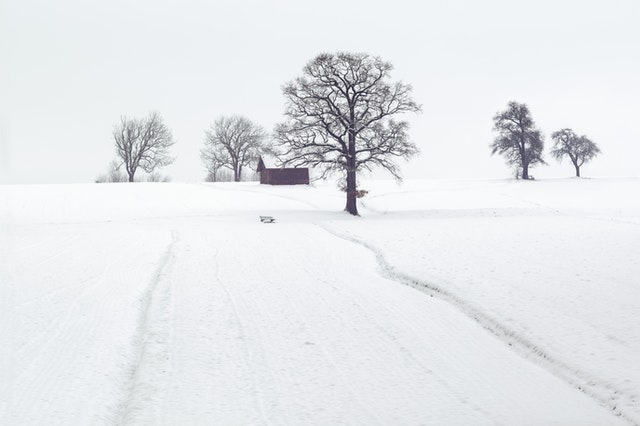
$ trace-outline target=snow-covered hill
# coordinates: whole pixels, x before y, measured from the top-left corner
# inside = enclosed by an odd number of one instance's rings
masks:
[[[530,182],[506,181],[412,181],[398,188],[393,182],[365,182],[362,187],[369,190],[357,219],[342,213],[343,195],[332,186],[269,187],[256,184],[136,184],[0,186],[0,339],[0,425],[205,424],[611,425],[640,424],[640,217],[640,179],[567,179]],[[261,224],[258,215],[275,215],[276,224]]]

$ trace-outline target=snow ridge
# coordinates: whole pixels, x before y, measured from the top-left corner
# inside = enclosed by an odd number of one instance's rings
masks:
[[[133,362],[129,370],[129,381],[126,385],[125,397],[119,405],[120,409],[116,418],[119,425],[135,423],[138,413],[149,405],[160,400],[164,392],[162,388],[163,379],[157,380],[167,373],[169,368],[168,343],[171,339],[171,331],[169,324],[172,310],[171,301],[171,284],[163,280],[174,258],[174,248],[178,241],[177,231],[173,230],[171,236],[171,241],[158,264],[152,280],[140,300],[141,305],[138,323],[132,342],[135,354]],[[146,422],[153,423],[153,419],[145,418]]]
[[[381,250],[369,243],[350,234],[337,231],[324,224],[316,224],[317,226],[336,237],[365,247],[375,255],[380,274],[386,278],[414,288],[433,297],[437,297],[453,305],[488,331],[504,342],[526,359],[536,363],[554,375],[595,400],[602,406],[608,408],[617,416],[627,421],[631,425],[640,426],[640,420],[624,409],[619,407],[617,401],[624,399],[632,400],[631,396],[625,395],[612,384],[597,378],[566,363],[554,357],[537,344],[497,320],[469,301],[435,284],[418,279],[399,270],[386,260]]]

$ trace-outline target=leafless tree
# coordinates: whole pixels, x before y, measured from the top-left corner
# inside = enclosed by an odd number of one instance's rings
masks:
[[[207,143],[205,138],[205,145],[201,150],[201,160],[207,172],[206,181],[213,182],[224,181],[227,177],[225,173],[221,170],[225,165],[230,163],[228,152],[220,146]]]
[[[171,164],[175,159],[169,155],[169,148],[175,143],[171,132],[164,123],[158,112],[151,112],[146,119],[129,119],[123,116],[119,125],[115,126],[113,133],[117,154],[127,174],[129,182],[134,182],[135,174],[139,167],[146,172],[151,173],[158,168]]]
[[[569,157],[575,168],[576,177],[580,177],[580,168],[584,163],[589,161],[602,152],[597,144],[584,135],[580,136],[576,135],[569,127],[552,133],[552,138],[554,141],[554,146],[551,151],[553,157],[560,161],[566,156]]]
[[[109,182],[127,182],[127,176],[123,173],[120,170],[119,164],[118,160],[115,159],[110,162],[109,168],[108,175]]]
[[[498,135],[491,145],[492,154],[499,153],[505,157],[507,163],[521,170],[523,179],[529,179],[529,167],[539,163],[546,164],[542,157],[544,145],[544,139],[540,131],[536,128],[527,105],[511,101],[506,110],[498,113],[494,117],[494,131],[498,131]]]
[[[358,215],[356,202],[358,191],[356,175],[359,170],[371,170],[378,165],[390,172],[396,179],[400,179],[400,171],[395,159],[408,159],[418,153],[418,149],[409,139],[408,133],[409,125],[406,121],[396,121],[391,118],[402,113],[420,111],[420,107],[411,97],[412,86],[397,82],[389,82],[392,65],[377,57],[373,57],[365,53],[320,54],[303,68],[303,76],[283,86],[283,92],[287,102],[285,111],[286,121],[276,126],[275,137],[280,153],[286,164],[295,166],[308,165],[322,170],[322,179],[332,172],[342,173],[346,181],[346,211],[353,215]]]
[[[244,117],[240,116],[223,117],[217,119],[210,129],[206,130],[204,146],[201,151],[201,158],[210,178],[217,181],[219,169],[228,167],[233,173],[234,181],[239,182],[242,177],[243,168],[256,162],[261,152],[267,149],[266,142],[267,135],[263,128]]]

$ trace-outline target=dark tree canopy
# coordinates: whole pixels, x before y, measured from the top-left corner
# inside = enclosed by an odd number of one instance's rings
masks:
[[[580,178],[580,167],[585,163],[591,160],[601,152],[597,144],[592,141],[584,135],[580,136],[576,135],[569,127],[552,133],[552,138],[555,142],[551,153],[553,157],[560,161],[565,157],[569,157],[575,169],[576,176]]]
[[[397,121],[392,118],[402,113],[420,111],[420,106],[411,99],[411,85],[389,81],[392,64],[364,53],[320,54],[303,68],[303,75],[282,87],[287,102],[285,111],[286,121],[276,126],[274,137],[286,164],[295,166],[306,165],[322,170],[322,179],[332,172],[342,173],[346,179],[347,202],[345,210],[354,215],[358,214],[356,203],[358,191],[356,177],[358,171],[381,167],[400,180],[400,172],[396,159],[408,159],[418,153],[418,149],[409,139],[408,130],[410,125],[405,121]]]
[[[205,133],[205,139],[204,146],[201,151],[201,158],[211,180],[217,180],[218,170],[223,167],[227,168],[233,172],[234,181],[241,181],[243,168],[256,161],[261,153],[268,149],[266,145],[266,133],[263,128],[244,117],[239,116],[219,117],[212,126]]]
[[[119,166],[124,165],[129,182],[133,182],[136,171],[140,168],[148,173],[152,173],[158,168],[171,164],[175,159],[169,155],[169,148],[175,143],[170,130],[164,123],[158,112],[151,112],[146,119],[129,119],[123,116],[120,124],[115,126],[113,133],[116,147],[116,153],[119,159]]]
[[[490,146],[493,154],[499,153],[505,157],[507,163],[522,170],[522,179],[529,179],[529,168],[539,163],[546,164],[542,157],[544,145],[544,140],[540,131],[536,128],[527,105],[511,101],[505,111],[499,112],[494,116],[494,131],[498,132],[498,135]]]

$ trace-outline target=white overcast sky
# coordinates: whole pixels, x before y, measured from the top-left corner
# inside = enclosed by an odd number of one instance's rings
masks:
[[[411,123],[411,136],[423,153],[403,167],[405,177],[511,177],[511,172],[500,157],[491,157],[492,117],[512,99],[528,104],[535,120],[546,137],[547,152],[551,145],[550,133],[567,126],[597,142],[604,153],[582,169],[585,176],[640,176],[636,165],[640,156],[640,0],[527,1],[503,0],[475,1],[307,1],[87,0],[0,0],[0,183],[59,183],[92,182],[115,156],[111,131],[121,115],[140,118],[152,110],[159,111],[175,136],[176,163],[162,171],[177,181],[199,181],[204,177],[199,155],[205,129],[220,115],[242,114],[270,130],[282,117],[284,102],[280,86],[301,74],[302,67],[318,53],[342,51],[367,52],[394,63],[393,79],[413,84],[415,100],[423,105],[422,114],[405,116]],[[530,172],[537,177],[571,176],[572,165],[549,160],[550,167],[538,166]]]

